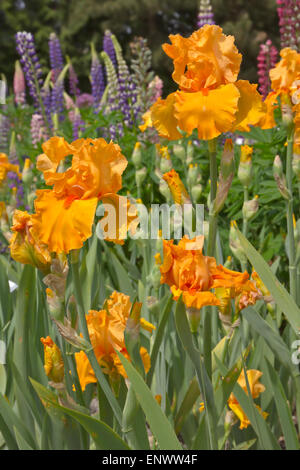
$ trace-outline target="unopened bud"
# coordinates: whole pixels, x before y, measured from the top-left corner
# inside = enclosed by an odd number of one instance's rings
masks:
[[[171,192],[174,202],[181,205],[183,204],[187,204],[191,202],[190,199],[189,195],[178,173],[173,169],[172,170],[168,172],[163,175],[163,178],[167,183]]]
[[[140,142],[136,142],[132,155],[132,162],[136,169],[140,168],[142,165],[142,157],[141,148],[141,144]]]
[[[30,185],[32,181],[33,177],[33,172],[32,174],[31,166],[32,164],[30,159],[28,157],[25,161],[25,162],[22,174],[22,180],[25,184]]]
[[[48,378],[55,383],[59,383],[63,382],[64,376],[64,365],[60,349],[56,345],[48,335],[46,338],[41,338],[41,342],[43,343],[44,347],[44,366],[45,372]]]
[[[220,174],[217,189],[216,197],[213,203],[213,211],[216,215],[220,212],[223,207],[227,197],[232,181],[234,174],[234,153],[232,141],[231,139],[227,139],[225,143],[224,148],[221,159]]]
[[[162,173],[165,173],[171,170],[172,168],[172,163],[170,159],[162,158],[161,157],[160,166],[160,171],[161,169]]]
[[[186,310],[187,316],[189,321],[190,329],[192,333],[196,333],[198,329],[198,327],[200,323],[201,317],[201,310],[193,307],[188,307]]]
[[[143,167],[137,170],[136,171],[135,177],[136,179],[136,183],[138,187],[141,187],[146,178],[147,174],[147,168],[145,167]]]
[[[292,164],[293,171],[299,183],[300,181],[300,146],[298,145],[296,146],[295,144],[294,149]]]
[[[193,187],[196,183],[198,179],[199,172],[198,165],[196,164],[190,164],[188,168],[187,177],[187,183],[189,187]]]
[[[224,180],[231,176],[234,171],[234,150],[233,146],[232,139],[226,139],[221,159],[220,166],[220,172]]]
[[[193,162],[194,153],[194,149],[192,141],[189,141],[187,145],[186,156],[186,163],[189,164]]]
[[[152,284],[154,288],[159,288],[160,286],[161,273],[160,270],[159,266],[156,264],[155,264],[151,271],[151,272],[147,278]]]
[[[278,189],[284,199],[288,200],[292,197],[287,187],[286,183],[286,179],[284,174],[283,171],[282,163],[280,158],[278,154],[274,159],[273,168],[273,173]]]
[[[248,146],[249,145],[242,145],[241,148],[241,155],[240,162],[238,170],[238,177],[243,186],[247,188],[248,187],[250,186],[252,177],[252,158],[253,148]]]
[[[255,199],[249,200],[244,202],[242,210],[243,216],[244,219],[249,220],[254,217],[258,210],[259,206],[258,200],[258,196],[257,195],[253,198]]]
[[[199,202],[200,199],[202,194],[203,188],[204,187],[200,184],[195,184],[191,189],[191,194],[192,198],[195,203]]]
[[[230,256],[228,256],[225,263],[224,262],[224,267],[228,269],[232,269],[232,257]]]
[[[173,152],[176,157],[183,163],[185,163],[186,159],[186,152],[184,146],[181,144],[175,144],[173,147]]]
[[[287,94],[281,94],[280,99],[281,97],[281,106],[282,118],[282,122],[285,126],[285,127],[289,129],[292,128],[294,121],[293,112],[293,108],[291,100],[289,95]]]
[[[57,296],[57,295],[52,289],[48,288],[46,290],[47,301],[49,308],[50,313],[53,318],[59,319],[61,318],[63,314],[62,309],[63,311],[63,307],[64,299],[61,298]]]
[[[55,323],[60,334],[66,341],[76,348],[87,352],[91,350],[92,348],[91,344],[87,341],[81,336],[79,336],[75,329],[71,327],[71,322],[65,316],[64,321],[64,323],[61,322],[53,318],[54,323]]]

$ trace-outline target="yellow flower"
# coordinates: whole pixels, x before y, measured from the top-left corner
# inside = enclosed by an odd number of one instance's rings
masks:
[[[63,382],[64,376],[64,365],[60,349],[56,345],[48,335],[46,338],[41,337],[41,341],[44,346],[44,366],[45,372],[48,378],[52,381],[58,383]]]
[[[2,153],[0,153],[0,186],[6,178],[8,172],[14,172],[19,176],[17,177],[21,178],[21,176],[18,165],[11,164],[6,154]]]
[[[126,373],[116,351],[121,352],[126,358],[130,360],[130,358],[125,344],[124,333],[132,306],[129,296],[125,295],[121,293],[113,292],[110,297],[105,303],[105,309],[100,311],[90,310],[86,318],[91,343],[98,361],[104,373],[108,374],[112,380],[116,380],[121,375],[126,378]],[[82,351],[75,354],[78,375],[82,389],[84,391],[87,384],[96,382],[96,378],[85,353]],[[141,347],[140,352],[146,373],[150,368],[150,357],[145,348]],[[150,332],[156,327],[142,318],[140,320],[140,326]],[[141,309],[141,303],[136,307]]]
[[[142,118],[144,122],[144,124],[140,125],[139,128],[142,132],[145,132],[146,129],[150,127],[150,128],[153,127],[152,119],[151,117],[151,113],[149,109],[147,112],[143,114]]]
[[[255,399],[263,392],[265,391],[264,385],[259,382],[259,381],[263,373],[258,370],[251,369],[247,371],[247,378],[249,383],[249,387],[252,398]],[[228,400],[228,405],[240,421],[240,429],[246,428],[251,424],[247,416],[240,405],[233,393],[232,392]],[[245,377],[244,370],[243,370],[240,375],[237,382],[241,387],[248,396],[248,391]],[[257,408],[265,419],[269,414],[265,412],[262,412],[261,408],[256,405]]]
[[[163,175],[163,178],[167,183],[172,195],[175,204],[179,204],[181,205],[190,202],[190,198],[188,193],[183,183],[180,178],[179,174],[173,169],[172,170],[168,172]]]
[[[183,90],[196,91],[205,88],[217,87],[223,84],[232,83],[236,81],[239,71],[242,58],[234,44],[234,36],[225,36],[219,26],[205,25],[204,27],[195,32],[188,38],[183,38],[179,34],[169,36],[172,45],[164,44],[163,48],[166,54],[173,59],[174,67],[173,79]]]
[[[182,134],[177,129],[178,125],[178,121],[175,115],[175,111],[174,107],[176,100],[176,93],[172,93],[165,99],[160,98],[150,107],[151,120],[152,124],[158,131],[159,135],[170,140],[176,140],[181,138]]]
[[[122,180],[121,176],[127,165],[127,160],[121,153],[119,146],[111,142],[109,144],[103,139],[80,139],[69,144],[61,137],[53,137],[43,145],[44,154],[38,156],[37,168],[43,171],[46,184],[54,186],[52,190],[48,189],[37,191],[37,197],[35,201],[35,209],[36,213],[33,218],[34,225],[38,231],[41,241],[47,245],[50,252],[67,253],[71,250],[81,248],[84,241],[90,237],[96,209],[99,200],[108,200],[118,211],[120,197],[116,193],[122,188]],[[68,155],[72,155],[71,166],[64,171],[58,171],[63,164],[65,159]],[[120,231],[124,227],[118,227]]]
[[[285,92],[289,92],[293,84],[300,76],[300,54],[296,50],[289,48],[283,48],[280,52],[281,59],[271,71],[270,69],[271,88],[276,91]]]
[[[167,55],[173,59],[174,66],[173,79],[179,86],[179,90],[171,94],[164,100],[158,100],[150,109],[152,123],[162,137],[170,139],[179,139],[181,135],[178,128],[190,135],[197,128],[199,139],[210,140],[225,132],[238,130],[243,131],[250,131],[249,125],[259,125],[266,113],[266,106],[262,101],[262,97],[257,91],[257,86],[244,80],[237,81],[241,60],[241,56],[235,46],[233,37],[224,35],[221,28],[215,25],[205,25],[188,38],[184,38],[179,35],[170,35],[171,44],[164,44],[163,48]]]
[[[192,93],[182,92],[177,92],[177,99],[175,107],[175,115],[178,121],[179,127],[190,135],[194,129],[198,130],[199,139],[210,140],[225,132],[231,130],[236,118],[236,114],[238,110],[238,103],[240,96],[238,89],[231,83],[226,85],[222,85],[216,89],[200,91]]]
[[[276,126],[276,122],[274,118],[274,110],[279,107],[278,106],[277,99],[278,101],[278,93],[271,91],[267,96],[264,101],[266,112],[262,119],[261,120],[259,126],[263,129],[270,129]]]
[[[13,224],[11,228],[13,232],[10,241],[10,249],[11,257],[22,264],[30,264],[43,271],[48,271],[51,263],[51,256],[46,245],[42,242],[36,229],[33,223],[33,218],[34,216],[25,211],[15,210],[13,217]]]
[[[230,270],[221,265],[217,266],[215,258],[202,255],[202,250],[204,237],[196,237],[193,241],[184,236],[177,245],[174,245],[173,240],[167,241],[163,240],[163,263],[160,268],[161,274],[161,283],[165,283],[169,285],[175,300],[178,300],[181,294],[183,301],[187,307],[193,307],[199,309],[206,305],[220,305],[220,301],[211,289],[221,288],[232,288],[242,291],[247,283],[249,276],[247,272],[241,273]]]

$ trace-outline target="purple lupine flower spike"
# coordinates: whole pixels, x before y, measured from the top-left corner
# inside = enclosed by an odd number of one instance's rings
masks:
[[[106,52],[115,68],[116,70],[117,66],[117,62],[115,50],[112,39],[112,35],[110,31],[108,30],[106,30],[104,35],[103,42],[103,51]]]
[[[15,66],[15,71],[14,75],[13,84],[15,103],[20,106],[24,105],[26,100],[25,95],[25,79],[23,71],[19,62],[20,61],[16,61]]]
[[[60,43],[58,38],[55,33],[51,33],[49,40],[49,48],[50,62],[52,71],[52,75],[53,87],[51,91],[51,112],[58,115],[60,120],[64,119],[62,114],[64,109],[64,101],[63,97],[64,89],[64,82],[60,75],[63,69],[64,63]]]
[[[281,48],[290,47],[295,49],[299,49],[300,45],[299,25],[299,21],[300,7],[299,0],[277,0],[277,9],[279,20],[280,39],[281,43]]]
[[[47,140],[48,136],[45,128],[43,119],[41,115],[35,113],[35,114],[32,115],[31,122],[31,138],[33,146],[34,146],[42,140]]]
[[[56,82],[58,77],[64,66],[64,62],[62,53],[59,39],[58,38],[54,32],[50,34],[49,43],[49,47],[50,63],[53,75],[52,78],[53,83],[55,83]]]
[[[198,28],[200,28],[205,25],[208,24],[210,25],[215,24],[214,20],[214,16],[210,2],[210,0],[200,0],[199,11],[197,20],[197,24]]]
[[[92,45],[92,53],[91,76],[91,82],[93,101],[93,106],[96,110],[99,108],[100,102],[104,92],[105,88],[103,69],[96,52],[93,43]]]
[[[149,99],[151,104],[155,103],[160,97],[161,99],[163,88],[163,82],[160,78],[160,77],[156,75],[153,80],[149,83],[148,88],[150,95]]]
[[[76,97],[80,95],[80,90],[78,87],[79,80],[72,64],[73,63],[70,63],[69,72],[69,87],[70,95],[74,97]]]
[[[61,118],[59,119],[63,118],[62,114],[64,109],[63,102],[64,83],[63,80],[62,80],[57,79],[52,88],[51,93],[51,110],[53,114],[56,114]]]
[[[75,109],[74,118],[72,122],[73,138],[75,140],[79,138],[80,134],[80,133],[84,131],[84,122],[81,118],[81,116],[78,108]]]
[[[42,72],[38,57],[36,52],[33,35],[27,32],[18,32],[16,35],[17,51],[20,56],[20,62],[22,66],[26,81],[29,89],[29,93],[33,100],[35,108],[40,108],[40,104],[39,99],[40,89],[43,83]]]
[[[260,50],[259,54],[257,58],[258,66],[258,74],[259,90],[263,97],[265,98],[269,92],[271,83],[270,84],[269,70],[275,67],[277,60],[278,52],[275,46],[273,45],[271,40],[267,40],[266,43],[260,45]]]

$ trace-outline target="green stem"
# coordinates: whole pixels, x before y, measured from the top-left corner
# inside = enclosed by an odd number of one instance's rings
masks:
[[[288,134],[287,145],[286,174],[287,186],[290,193],[290,198],[287,202],[287,226],[289,250],[288,256],[289,260],[289,273],[290,293],[294,299],[296,299],[297,289],[297,269],[295,265],[296,254],[295,239],[294,235],[293,212],[293,182],[292,184],[293,176],[292,163],[293,151],[294,135],[294,131],[292,128]]]
[[[122,412],[119,405],[110,388],[106,380],[92,348],[90,351],[85,351],[91,365],[93,369],[100,386],[104,393],[109,403],[114,412],[114,415],[121,426],[122,422]],[[76,299],[80,329],[82,333],[85,340],[90,342],[90,339],[87,325],[86,320],[83,297],[82,293],[80,277],[79,272],[79,262],[71,262],[71,267],[73,282],[75,298]]]
[[[244,216],[243,218],[243,225],[242,232],[245,237],[247,237],[248,222],[246,218]],[[244,190],[244,203],[248,201],[249,199],[249,192],[247,187],[245,185]],[[243,271],[247,271],[247,260],[241,262],[241,266]]]
[[[247,237],[247,219],[245,218],[243,218],[243,229],[242,231],[244,236]],[[249,199],[249,192],[247,187],[244,187],[244,202],[247,202]]]
[[[210,141],[209,142],[210,169],[210,180],[211,184],[210,197],[210,205],[213,209],[213,204],[216,197],[217,189],[218,171],[217,167],[216,150],[216,146],[217,142],[215,138],[214,140]],[[212,209],[211,209],[209,217],[209,231],[207,253],[208,256],[213,256],[215,252],[216,245],[217,223],[217,214],[214,213]]]

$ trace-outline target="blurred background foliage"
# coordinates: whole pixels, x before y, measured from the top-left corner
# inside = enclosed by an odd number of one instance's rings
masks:
[[[127,57],[130,51],[130,43],[135,36],[145,36],[153,53],[153,64],[155,72],[165,81],[165,93],[175,88],[170,76],[172,68],[171,61],[167,59],[160,45],[168,40],[168,35],[180,33],[186,36],[196,29],[199,0],[50,0],[1,0],[0,5],[0,72],[6,75],[10,84],[13,75],[14,61],[18,58],[15,49],[15,32],[25,30],[34,34],[42,64],[48,69],[48,36],[53,30],[57,33],[61,41],[63,53],[71,58],[76,71],[79,76],[82,89],[88,88],[87,77],[90,66],[90,43],[94,42],[98,51],[102,50],[102,40],[104,31],[109,28],[118,38]],[[223,27],[225,33],[234,35],[239,49],[243,56],[241,78],[246,77],[251,81],[257,81],[256,60],[260,44],[269,37],[278,48],[279,38],[278,21],[275,0],[212,0],[212,4],[216,23]]]

